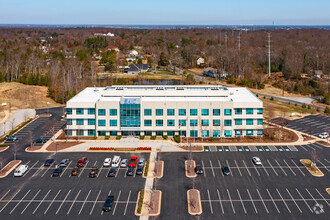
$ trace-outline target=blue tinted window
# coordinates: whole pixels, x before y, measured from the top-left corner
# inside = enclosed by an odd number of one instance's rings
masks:
[[[197,120],[190,120],[190,126],[197,126],[198,124]]]
[[[88,125],[95,125],[95,119],[88,119]]]
[[[209,137],[209,130],[202,130],[202,137]]]
[[[249,115],[253,114],[253,108],[247,108],[246,110],[246,114]]]
[[[88,130],[88,136],[95,136],[95,130]]]
[[[175,126],[175,121],[173,120],[167,120],[167,126]]]
[[[213,137],[220,137],[220,130],[213,130]]]
[[[72,108],[67,108],[66,111],[67,111],[67,115],[71,115],[72,113]]]
[[[98,120],[98,126],[106,126],[106,120]]]
[[[263,130],[259,129],[261,130],[257,130],[257,135],[263,135]]]
[[[82,108],[77,108],[76,110],[76,114],[79,115],[85,114],[84,113],[84,109]]]
[[[163,120],[156,120],[156,126],[163,126]]]
[[[198,110],[196,109],[190,109],[190,115],[193,116],[197,116],[198,114]]]
[[[224,126],[232,126],[232,120],[224,120]]]
[[[253,125],[253,119],[246,119],[246,125]]]
[[[257,125],[263,125],[263,119],[257,119]]]
[[[67,125],[72,125],[72,119],[67,119]]]
[[[220,114],[220,109],[213,109],[213,116],[219,116]]]
[[[68,136],[72,136],[72,130],[67,130],[67,134]]]
[[[235,125],[242,125],[242,119],[235,119]]]
[[[238,115],[242,115],[242,108],[235,108],[235,114]]]
[[[231,137],[232,135],[232,131],[230,130],[225,130],[224,132],[224,136],[227,137]]]
[[[242,135],[242,131],[240,130],[235,130],[235,136],[241,136]]]
[[[181,116],[185,116],[186,114],[186,109],[179,109],[179,115]]]
[[[106,110],[104,109],[98,109],[98,115],[101,116],[105,116],[106,114]]]
[[[253,130],[246,130],[246,135],[249,136],[253,135]]]
[[[201,120],[202,126],[209,126],[209,120],[207,119],[203,119]]]
[[[152,120],[144,120],[144,126],[152,126]]]
[[[140,104],[120,104],[120,126],[123,127],[140,127]]]
[[[163,116],[163,109],[156,109],[156,116]]]
[[[201,111],[201,115],[206,116],[210,115],[209,114],[209,109],[202,109]]]
[[[88,108],[88,115],[95,115],[95,108]]]
[[[224,115],[229,116],[227,115],[232,115],[232,109],[225,109],[224,111]]]
[[[110,126],[117,126],[117,120],[110,120]]]
[[[76,121],[76,125],[84,125],[84,119],[77,119]]]
[[[170,116],[174,116],[175,114],[175,109],[167,109],[167,115]]]
[[[147,116],[151,116],[152,114],[152,109],[144,109],[144,115]]]
[[[186,120],[179,120],[179,126],[186,126]]]
[[[117,109],[110,109],[110,112],[109,112],[111,116],[117,116]]]
[[[190,137],[198,137],[198,131],[196,130],[190,130]]]
[[[258,108],[257,110],[257,114],[263,114],[263,109],[262,108]]]
[[[214,120],[213,121],[213,126],[220,126],[220,120],[218,119]]]

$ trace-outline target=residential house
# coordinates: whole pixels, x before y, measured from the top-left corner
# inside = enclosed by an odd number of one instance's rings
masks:
[[[147,72],[149,70],[150,66],[147,64],[132,64],[131,66],[130,64],[126,70],[125,68],[125,72],[128,73],[137,74],[143,72]]]
[[[119,48],[114,45],[110,45],[106,47],[105,50],[106,51],[115,51],[116,53],[120,52]]]
[[[228,72],[227,72],[223,70],[213,68],[209,67],[207,68],[205,68],[203,72],[203,76],[215,78],[220,79],[224,79],[228,77]]]
[[[205,64],[205,59],[201,57],[199,57],[196,62],[198,66],[204,66]]]
[[[137,51],[133,49],[134,50],[131,50],[129,54],[130,56],[134,56],[134,57],[138,55],[138,52]]]

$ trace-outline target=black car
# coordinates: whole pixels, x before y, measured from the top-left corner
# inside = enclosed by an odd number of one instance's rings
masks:
[[[128,176],[133,176],[134,174],[134,167],[129,167],[126,174]]]
[[[56,168],[53,172],[53,177],[56,177],[60,175],[62,171],[62,167],[60,167]]]
[[[203,174],[203,170],[201,165],[197,164],[199,165],[196,165],[195,169],[195,173],[198,174]]]
[[[143,167],[138,167],[136,171],[136,175],[142,175],[143,171]]]
[[[222,169],[222,170],[224,174],[225,175],[230,175],[230,171],[228,166],[224,166]]]
[[[96,177],[97,177],[99,170],[97,167],[92,167],[91,172],[90,171],[89,177],[93,178]]]
[[[108,177],[114,177],[116,175],[117,171],[115,167],[111,167],[108,174]]]
[[[44,166],[50,166],[54,161],[54,159],[47,159],[44,164]]]
[[[108,196],[104,204],[102,209],[104,212],[108,212],[111,211],[112,201],[113,203],[114,197],[115,196]]]
[[[36,138],[34,142],[37,143],[45,143],[49,140],[42,138],[37,138],[37,140]]]

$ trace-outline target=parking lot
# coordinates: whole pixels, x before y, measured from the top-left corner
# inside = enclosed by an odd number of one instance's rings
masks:
[[[110,153],[58,153],[58,164],[61,159],[68,158],[70,161],[68,165],[58,177],[52,177],[52,173],[54,169],[54,163],[49,167],[44,167],[43,163],[49,157],[56,159],[54,154],[37,154],[29,154],[27,158],[23,158],[23,164],[28,164],[30,169],[21,177],[13,177],[13,173],[1,180],[0,201],[0,218],[13,219],[33,218],[33,216],[40,218],[54,218],[89,219],[93,216],[97,216],[97,219],[109,218],[120,219],[137,219],[134,213],[138,192],[144,188],[145,180],[142,176],[126,176],[127,168],[119,168],[115,177],[107,177],[110,167],[102,167],[104,159],[118,154],[123,159],[128,159],[133,155],[147,159],[150,154]],[[88,160],[77,176],[71,176],[71,172],[77,161],[81,156],[87,156]],[[114,195],[114,201],[111,212],[107,213],[101,212],[104,202],[108,195]],[[89,178],[89,172],[94,165],[99,168],[99,175],[95,178]]]

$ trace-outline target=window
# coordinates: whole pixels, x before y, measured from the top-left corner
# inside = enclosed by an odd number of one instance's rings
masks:
[[[246,111],[247,116],[248,115],[252,115],[253,113],[253,108],[247,108]]]
[[[225,109],[224,111],[224,115],[228,116],[231,115],[232,115],[232,109]]]
[[[72,113],[72,108],[68,108],[66,109],[67,115],[71,115]]]
[[[258,108],[257,110],[257,114],[263,114],[263,109],[262,108]]]
[[[152,126],[152,120],[144,120],[144,126]]]
[[[110,120],[110,126],[117,126],[117,120]]]
[[[190,120],[190,126],[197,126],[198,124],[197,120]]]
[[[180,133],[180,136],[185,136],[186,138],[186,131],[180,131],[179,135]]]
[[[77,136],[84,136],[84,130],[77,130]]]
[[[198,110],[196,109],[190,109],[190,116],[197,116],[198,114]]]
[[[98,115],[101,116],[105,116],[106,114],[106,113],[105,109],[98,109]]]
[[[242,125],[242,119],[235,119],[235,125]]]
[[[120,113],[119,111],[120,117],[120,127],[140,127],[141,120],[140,113],[140,104],[120,104]]]
[[[156,126],[163,126],[163,120],[156,120]]]
[[[110,109],[109,114],[110,112],[110,116],[117,116],[117,109]]]
[[[175,109],[167,109],[167,116],[174,116],[175,114]]]
[[[68,136],[72,136],[72,130],[67,130],[67,134]]]
[[[257,125],[263,125],[263,119],[257,119]]]
[[[179,126],[181,127],[182,126],[186,126],[186,120],[179,120]]]
[[[156,109],[156,116],[163,116],[163,109]]]
[[[241,136],[242,134],[242,130],[235,130],[235,136]]]
[[[95,136],[95,130],[88,130],[88,136]]]
[[[76,114],[79,115],[83,115],[84,113],[84,109],[82,108],[77,108],[76,110]]]
[[[224,126],[232,126],[232,120],[224,120]]]
[[[163,136],[163,131],[156,131],[156,136]]]
[[[145,136],[152,136],[152,131],[145,131]]]
[[[88,125],[95,125],[95,119],[88,119]]]
[[[181,116],[185,116],[186,114],[186,109],[179,109],[179,115]]]
[[[249,136],[253,135],[253,130],[246,130],[246,135]]]
[[[203,119],[201,120],[202,126],[209,126],[209,120],[205,119]]]
[[[220,130],[213,130],[213,137],[220,137]]]
[[[167,120],[167,126],[175,126],[175,121],[173,120]]]
[[[257,135],[263,135],[263,130],[257,130]]]
[[[225,130],[224,132],[224,136],[227,137],[232,137],[232,131],[230,130]]]
[[[213,126],[220,126],[220,120],[218,118],[217,120],[213,120]]]
[[[220,109],[213,109],[213,116],[219,116],[220,114]]]
[[[147,116],[151,116],[152,114],[152,109],[144,109],[144,115]]]
[[[110,136],[117,136],[117,131],[110,131]]]
[[[209,114],[209,109],[202,109],[201,111],[201,115],[206,116],[210,115]]]
[[[77,119],[76,121],[76,125],[84,125],[84,119]]]
[[[235,115],[242,115],[242,108],[235,108]]]
[[[72,125],[72,119],[67,119],[67,125]]]
[[[190,137],[197,137],[198,135],[198,131],[196,130],[190,130]]]
[[[105,136],[106,135],[106,131],[98,131],[98,136]]]
[[[202,137],[209,137],[209,130],[202,130]]]
[[[95,108],[88,108],[88,115],[95,115]]]
[[[246,119],[246,125],[253,125],[253,119]]]
[[[98,126],[106,126],[106,120],[98,120]]]
[[[167,135],[170,136],[174,136],[174,131],[167,131]]]

